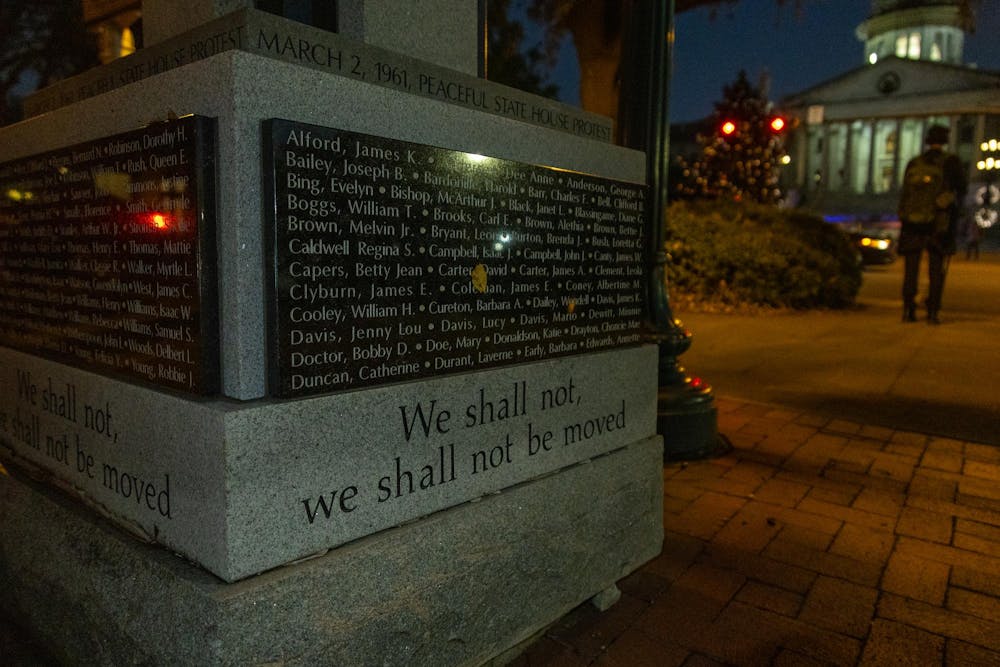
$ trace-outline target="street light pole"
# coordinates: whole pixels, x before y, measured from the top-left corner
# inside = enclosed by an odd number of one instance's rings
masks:
[[[669,156],[669,123],[668,104],[674,8],[674,0],[636,0],[630,23],[631,38],[626,43],[634,46],[623,55],[623,80],[619,135],[625,145],[646,151],[647,179],[650,189],[647,226],[647,248],[646,253],[650,339],[659,346],[659,386],[657,430],[665,439],[664,460],[694,460],[719,455],[731,449],[717,433],[717,412],[711,387],[701,379],[690,377],[678,363],[678,357],[690,347],[692,336],[673,315],[669,300],[666,266],[668,259],[665,244],[665,221]]]

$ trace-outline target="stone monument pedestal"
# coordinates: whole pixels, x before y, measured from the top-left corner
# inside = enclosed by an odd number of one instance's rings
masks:
[[[228,585],[159,546],[144,544],[66,497],[12,469],[0,478],[0,544],[0,606],[18,626],[32,628],[49,651],[66,664],[175,664],[234,665],[263,664],[479,665],[526,639],[659,553],[662,538],[662,443],[652,438],[558,472],[359,540],[326,553]]]
[[[249,9],[242,9],[177,34],[167,31],[148,49],[42,91],[27,103],[31,119],[0,131],[1,217],[0,302],[0,463],[0,608],[66,663],[477,665],[508,650],[653,557],[662,546],[662,442],[656,435],[656,347],[641,343],[644,156],[608,143],[609,121],[449,69]]]

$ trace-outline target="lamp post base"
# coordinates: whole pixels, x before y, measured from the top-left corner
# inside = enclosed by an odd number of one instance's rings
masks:
[[[726,439],[717,432],[717,411],[710,387],[707,392],[679,392],[666,388],[660,388],[657,416],[657,431],[664,439],[664,462],[699,460],[718,457],[726,454],[733,449]]]
[[[690,377],[678,362],[678,357],[690,347],[692,336],[680,321],[668,315],[654,335],[654,339],[659,346],[659,381],[657,419],[657,433],[664,438],[664,462],[707,459],[724,455],[733,449],[727,439],[717,433],[717,414],[712,387],[700,377]],[[664,304],[662,310],[669,314],[669,304],[665,301],[666,287],[662,290]],[[662,261],[658,265],[662,277]],[[665,280],[661,279],[659,285],[665,285]]]

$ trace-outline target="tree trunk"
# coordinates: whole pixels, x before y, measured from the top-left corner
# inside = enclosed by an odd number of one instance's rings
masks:
[[[566,26],[573,37],[580,70],[580,89],[581,107],[585,110],[616,119],[620,92],[619,69],[622,49],[623,27],[622,15],[631,3],[620,0],[578,0],[566,19]]]

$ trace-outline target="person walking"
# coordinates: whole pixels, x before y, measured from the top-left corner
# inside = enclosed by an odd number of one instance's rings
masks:
[[[979,260],[979,250],[981,238],[981,231],[977,222],[973,216],[970,216],[966,238],[966,260]]]
[[[979,259],[979,249],[982,233],[976,215],[971,214],[967,216],[968,220],[968,232],[966,238],[966,260]],[[993,203],[993,197],[992,192],[993,186],[989,181],[983,189],[980,201],[982,211],[987,215]]]
[[[926,249],[928,257],[929,286],[926,302],[928,324],[940,324],[939,314],[948,258],[955,253],[959,206],[966,194],[967,184],[963,167],[958,157],[944,150],[949,141],[949,129],[941,125],[933,125],[928,128],[925,142],[927,149],[908,163],[904,175],[898,211],[901,224],[898,252],[904,257],[904,277],[902,291],[904,323],[917,321],[915,301],[921,257]]]

